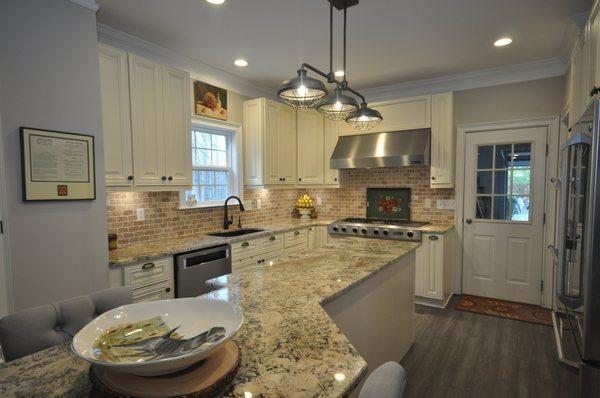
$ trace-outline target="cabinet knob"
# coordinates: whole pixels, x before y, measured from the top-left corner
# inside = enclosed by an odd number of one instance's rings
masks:
[[[282,178],[283,181],[287,181],[286,180],[285,176],[284,178]]]
[[[277,238],[274,236],[273,236],[269,237],[270,242],[271,241],[273,241]]]
[[[171,291],[171,288],[169,287],[168,286],[165,290],[167,293]]]
[[[134,179],[135,178],[131,175],[126,178],[130,181]]]
[[[166,176],[162,176],[161,179],[162,180],[164,181],[168,178]]]
[[[435,180],[435,176],[431,176],[431,179],[434,180]]]
[[[338,179],[339,178],[334,178],[334,182],[335,180],[337,183]]]
[[[172,181],[173,179],[172,175],[171,177],[170,175],[168,178],[169,181]]]
[[[472,223],[472,219],[470,218],[468,218],[464,221],[468,224],[471,224]]]
[[[594,86],[591,91],[590,93],[590,97],[591,95],[592,97],[597,94],[599,93],[599,89],[598,88]]]
[[[298,178],[299,181],[302,181],[302,178]]]
[[[300,234],[300,231],[294,231],[294,235],[296,235],[296,236]]]

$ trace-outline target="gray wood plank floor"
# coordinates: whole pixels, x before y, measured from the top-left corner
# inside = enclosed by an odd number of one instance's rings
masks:
[[[560,397],[577,397],[579,389],[576,376],[561,368],[558,364],[552,328],[547,326],[454,310],[458,297],[454,297],[446,310],[416,305],[416,341],[401,363],[405,367],[407,374],[406,396],[410,398],[417,397],[541,397],[545,398]]]

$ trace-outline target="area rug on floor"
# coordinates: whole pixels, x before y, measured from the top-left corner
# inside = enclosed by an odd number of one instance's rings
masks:
[[[462,295],[455,308],[455,309],[465,311],[499,317],[552,326],[551,311],[538,306],[502,300],[466,295]]]

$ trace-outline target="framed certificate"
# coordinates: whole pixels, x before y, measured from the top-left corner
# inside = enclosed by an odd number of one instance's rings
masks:
[[[75,200],[96,200],[95,179],[94,136],[88,135],[21,127],[20,132],[22,172],[22,193],[23,201],[52,201]]]

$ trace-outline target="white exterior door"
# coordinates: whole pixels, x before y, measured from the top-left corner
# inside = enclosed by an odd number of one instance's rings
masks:
[[[535,127],[495,131],[476,132],[467,134],[465,152],[464,224],[463,261],[463,292],[468,294],[534,304],[541,304],[541,286],[543,262],[543,230],[547,127]]]

